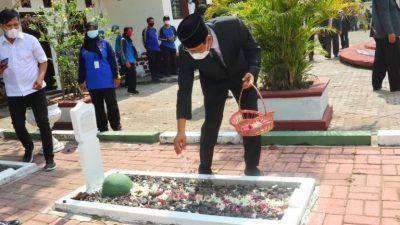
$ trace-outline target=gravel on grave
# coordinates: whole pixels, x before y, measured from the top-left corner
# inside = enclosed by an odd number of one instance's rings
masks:
[[[125,206],[146,208],[213,215],[221,216],[278,220],[282,218],[284,214],[284,210],[288,208],[288,201],[293,192],[298,186],[286,187],[275,185],[268,187],[262,187],[238,185],[225,186],[213,184],[211,180],[201,180],[182,178],[174,178],[156,177],[137,175],[130,176],[134,184],[132,190],[124,196],[115,198],[102,197],[100,192],[90,194],[86,193],[80,193],[72,199],[84,201],[112,204]]]

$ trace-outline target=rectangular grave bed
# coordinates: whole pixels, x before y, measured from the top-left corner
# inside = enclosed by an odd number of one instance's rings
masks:
[[[102,198],[99,192],[87,194],[85,185],[55,202],[56,209],[67,212],[94,215],[118,220],[122,222],[134,222],[138,221],[165,224],[186,224],[195,225],[199,224],[216,225],[234,224],[263,225],[300,225],[314,193],[315,185],[314,179],[308,178],[280,177],[251,177],[243,176],[207,175],[172,173],[133,171],[111,170],[104,175],[107,176],[112,173],[119,173],[126,174],[135,181],[131,193],[123,197],[115,198]],[[158,185],[154,188],[141,188],[140,184],[161,184],[161,189]],[[168,189],[175,190],[174,195]],[[146,199],[142,196],[154,196]],[[187,192],[178,190],[189,190],[193,190]],[[171,204],[165,204],[172,199]],[[284,201],[276,201],[280,198]],[[153,182],[162,180],[163,182]],[[190,195],[194,191],[195,195]]]
[[[35,163],[28,163],[9,161],[0,160],[0,185],[3,185],[7,183],[13,182],[26,176],[39,170],[39,169]]]

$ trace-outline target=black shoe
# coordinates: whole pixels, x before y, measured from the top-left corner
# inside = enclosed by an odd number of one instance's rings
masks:
[[[135,94],[139,94],[140,93],[136,90],[131,93]]]
[[[33,161],[33,150],[25,150],[25,153],[23,157],[22,162],[27,163],[32,163]]]
[[[373,87],[373,91],[377,91],[382,89],[382,87]]]
[[[400,89],[391,89],[390,92],[396,92],[400,91]]]
[[[325,58],[330,59],[331,57],[331,55],[325,55]]]
[[[48,171],[52,171],[52,170],[56,169],[56,162],[55,164],[54,160],[49,160],[47,161],[46,162],[46,166],[45,164],[44,170],[48,172]]]
[[[245,175],[248,176],[261,176],[261,171],[256,167],[252,168],[246,168],[244,172]]]
[[[13,220],[9,221],[0,221],[0,225],[19,225],[22,223],[18,220]]]
[[[152,78],[152,82],[156,83],[160,81],[159,78]]]
[[[121,131],[122,129],[122,127],[120,126],[116,126],[118,127],[112,127],[113,131]]]
[[[198,173],[200,174],[211,175],[213,174],[211,168],[207,168],[200,166],[199,165]]]

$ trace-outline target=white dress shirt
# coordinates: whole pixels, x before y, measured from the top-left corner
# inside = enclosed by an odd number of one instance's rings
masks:
[[[13,97],[30,95],[38,90],[33,89],[33,86],[39,75],[39,71],[38,64],[41,63],[47,62],[47,57],[37,38],[31,35],[21,32],[19,36],[15,40],[12,45],[4,36],[0,36],[0,60],[8,58],[8,67],[3,74],[3,79],[5,84],[7,96]],[[42,88],[46,86],[46,84],[43,80]]]
[[[211,48],[215,50],[216,54],[217,53],[223,64],[225,64],[223,56],[221,51],[220,48],[217,36],[215,32],[210,28],[209,27],[213,40],[211,47]]]

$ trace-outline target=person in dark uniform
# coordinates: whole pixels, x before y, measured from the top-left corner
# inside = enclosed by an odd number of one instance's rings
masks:
[[[325,20],[322,26],[334,29],[336,31],[329,31],[325,32],[324,43],[324,48],[327,52],[326,58],[331,58],[331,54],[333,51],[334,57],[338,57],[339,51],[339,39],[340,27],[339,20],[335,18],[331,18],[326,20]]]
[[[184,19],[178,27],[178,37],[182,44],[179,48],[181,58],[180,63],[181,68],[178,79],[179,88],[177,96],[177,109],[178,131],[174,141],[175,152],[179,155],[185,148],[186,143],[185,128],[186,120],[191,118],[191,97],[195,70],[199,69],[201,86],[204,96],[205,120],[201,129],[200,148],[200,165],[198,170],[200,174],[213,174],[211,169],[214,149],[222,119],[227,94],[230,89],[237,101],[242,87],[245,89],[241,104],[242,109],[257,110],[257,95],[256,90],[250,88],[252,84],[256,84],[260,69],[261,57],[261,49],[241,20],[236,17],[217,17],[206,24],[199,14],[192,14]],[[261,150],[261,136],[243,137],[244,147],[244,157],[246,165],[245,174],[252,176],[260,176],[260,171],[257,167],[259,163]]]
[[[351,24],[349,19],[347,15],[345,15],[344,10],[341,10],[339,11],[340,15],[340,19],[339,23],[340,27],[340,36],[342,49],[348,48],[349,46],[349,36],[348,34],[351,27]]]

